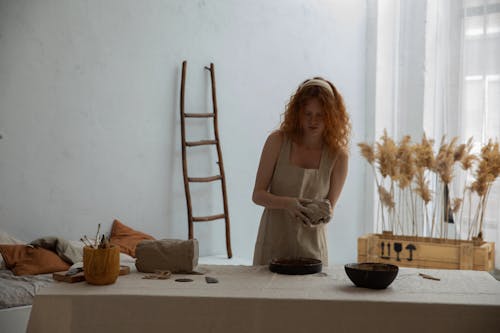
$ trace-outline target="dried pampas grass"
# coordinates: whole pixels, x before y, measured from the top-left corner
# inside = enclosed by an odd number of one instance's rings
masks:
[[[376,155],[376,159],[378,163],[379,172],[380,172],[383,178],[390,177],[392,181],[396,181],[398,177],[397,156],[398,149],[393,139],[388,136],[386,130],[384,130],[384,134],[381,138],[381,143],[377,142],[376,144],[377,148]]]
[[[383,186],[379,186],[378,188],[378,192],[380,196],[381,202],[387,207],[391,209],[394,209],[395,207],[395,202],[394,202],[392,194],[386,190]]]
[[[454,137],[448,145],[445,141],[445,136],[442,137],[440,148],[436,157],[435,171],[439,176],[443,183],[448,184],[452,182],[453,176],[453,165],[455,161],[454,157],[455,147],[456,142],[458,138]]]
[[[470,137],[466,144],[464,146],[464,151],[462,155],[458,160],[462,169],[466,171],[470,169],[473,165],[474,161],[478,160],[477,159],[477,156],[471,153],[471,151],[473,147],[473,137]],[[458,153],[454,154],[458,157]]]
[[[359,148],[360,146],[362,156],[367,160],[370,165],[371,165],[374,163],[375,159],[375,155],[374,148],[370,145],[366,143],[358,143]]]
[[[487,199],[492,185],[496,179],[500,174],[500,153],[498,141],[494,142],[490,139],[487,144],[482,147],[479,158],[479,163],[476,172],[476,180],[472,183],[471,188],[473,192],[476,192],[480,199],[477,207],[474,221],[474,225],[479,227],[476,229],[478,232],[478,238],[482,238],[482,230],[485,212],[486,212]]]
[[[435,160],[433,148],[434,140],[427,139],[425,132],[420,144],[416,144],[414,147],[416,158],[416,168],[426,168],[432,171],[435,167]]]
[[[398,183],[400,188],[403,189],[409,186],[412,182],[414,176],[416,172],[413,146],[411,144],[411,137],[407,135],[403,137],[403,138],[400,142],[397,153],[396,160],[398,163],[399,170],[398,175]]]
[[[432,200],[432,194],[430,189],[428,180],[425,179],[425,170],[423,167],[419,167],[417,171],[416,176],[416,184],[415,191],[422,199],[426,205]]]
[[[479,163],[476,172],[476,180],[472,184],[472,190],[477,193],[480,197],[486,195],[489,188],[499,175],[500,173],[500,158],[499,143],[497,142],[493,143],[491,139],[486,145],[482,147],[479,159]]]
[[[462,204],[463,200],[462,198],[454,198],[452,204],[451,209],[453,213],[457,213],[459,210]]]
[[[384,209],[387,209],[389,219],[388,227],[411,223],[412,228],[401,227],[402,231],[411,229],[413,233],[418,232],[415,227],[418,213],[417,202],[411,193],[416,193],[423,201],[425,211],[424,222],[426,217],[430,223],[427,206],[434,200],[431,232],[430,237],[435,237],[433,233],[435,218],[443,219],[435,214],[438,209],[443,210],[441,202],[444,194],[442,190],[452,182],[454,178],[455,164],[458,164],[465,173],[462,198],[454,198],[451,207],[451,211],[456,214],[455,218],[461,223],[464,206],[464,199],[467,193],[469,206],[471,205],[470,193],[476,193],[480,200],[473,219],[470,229],[481,234],[487,198],[493,182],[500,176],[500,158],[499,143],[490,141],[482,147],[481,152],[478,156],[472,153],[473,147],[473,137],[469,138],[466,143],[457,144],[456,136],[447,143],[445,135],[441,140],[436,155],[434,151],[434,140],[430,139],[424,133],[420,143],[412,144],[410,136],[404,136],[397,145],[384,129],[383,134],[375,144],[359,143],[361,154],[373,168],[382,210],[381,217],[384,221]],[[434,196],[430,184],[430,179],[435,179],[435,185],[439,195]],[[469,172],[474,172],[474,182],[467,182]],[[399,192],[394,192],[394,184],[399,188]],[[445,209],[445,221],[449,210]],[[389,178],[389,188],[385,186]],[[433,173],[435,178],[429,178]],[[377,173],[381,176],[379,181]],[[398,200],[397,205],[394,198]]]

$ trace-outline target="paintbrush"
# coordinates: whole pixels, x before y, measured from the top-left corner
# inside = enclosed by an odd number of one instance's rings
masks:
[[[86,235],[84,235],[84,239],[88,242],[90,247],[94,248],[94,246],[93,246],[91,241],[90,241]]]
[[[100,241],[98,248],[101,249],[106,249],[108,247],[106,238],[104,234],[103,234]]]
[[[92,247],[92,244],[87,242],[87,241],[82,238],[80,238],[80,240],[85,246],[89,246]]]
[[[95,248],[99,247],[98,246],[99,237],[99,233],[101,225],[99,222],[98,227],[95,239]]]

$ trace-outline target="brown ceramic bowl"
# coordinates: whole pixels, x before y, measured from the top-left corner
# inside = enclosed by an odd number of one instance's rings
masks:
[[[385,289],[391,284],[398,274],[398,266],[382,263],[352,263],[344,265],[345,271],[350,280],[357,286],[360,287],[375,289]]]
[[[272,260],[269,266],[270,271],[281,274],[296,275],[302,275],[318,273],[322,271],[322,261],[318,259],[308,258],[278,258]]]

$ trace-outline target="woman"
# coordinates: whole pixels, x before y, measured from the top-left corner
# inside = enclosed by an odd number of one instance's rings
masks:
[[[327,253],[326,224],[330,219],[344,184],[348,167],[348,146],[350,131],[350,122],[342,97],[332,83],[321,78],[317,77],[306,81],[301,84],[287,106],[280,129],[269,135],[263,149],[254,187],[253,198],[254,203],[265,207],[261,220],[253,260],[254,265],[267,265],[273,258],[294,258],[303,257],[320,259],[326,265],[328,261]]]

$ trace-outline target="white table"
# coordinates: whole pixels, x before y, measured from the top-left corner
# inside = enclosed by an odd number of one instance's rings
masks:
[[[93,286],[84,282],[75,284],[55,283],[41,290],[35,298],[27,332],[176,332],[288,332],[391,332],[500,332],[500,283],[486,272],[400,268],[398,276],[389,288],[382,290],[374,290],[355,287],[346,276],[342,266],[335,266],[324,269],[326,276],[311,275],[303,276],[292,276],[273,274],[264,266],[201,266],[208,276],[217,277],[219,284],[207,284],[203,275],[176,275],[168,280],[146,280],[141,277],[146,274],[134,272],[126,276],[121,276],[115,284],[107,286]],[[440,281],[428,280],[418,276],[419,271],[442,279]],[[183,283],[173,281],[179,277],[189,277],[195,281]]]

